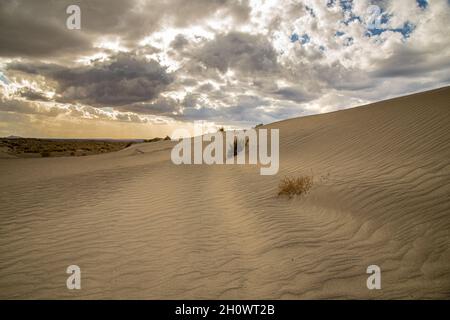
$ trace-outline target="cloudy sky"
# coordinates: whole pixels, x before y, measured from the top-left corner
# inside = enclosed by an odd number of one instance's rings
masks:
[[[168,134],[181,125],[189,126],[196,120],[204,120],[210,127],[243,128],[293,117],[332,111],[415,92],[444,86],[450,84],[450,0],[398,0],[394,1],[344,0],[137,0],[130,1],[110,0],[67,1],[63,0],[1,0],[0,8],[0,136],[15,135],[31,137],[79,137],[146,138]],[[81,30],[67,29],[67,6],[77,4],[81,10]]]

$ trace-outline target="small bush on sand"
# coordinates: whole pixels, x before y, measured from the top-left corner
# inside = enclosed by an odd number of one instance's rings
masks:
[[[285,177],[280,181],[279,188],[278,196],[286,195],[290,198],[296,195],[300,195],[305,194],[310,190],[313,185],[313,176],[301,176],[299,177]]]
[[[244,143],[244,139],[238,139],[235,135],[234,139],[233,144],[230,144],[227,151],[227,156],[231,158],[231,157],[235,157],[240,153],[246,150],[245,149],[249,144],[249,139],[247,136]]]
[[[41,157],[50,157],[50,155],[51,155],[49,151],[44,151],[42,152],[41,153]]]

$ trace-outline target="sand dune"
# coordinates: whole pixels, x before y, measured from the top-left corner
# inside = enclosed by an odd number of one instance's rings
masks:
[[[310,298],[450,298],[450,87],[338,112],[283,121],[266,126],[280,129],[280,172],[274,176],[261,176],[255,166],[175,166],[169,159],[174,142],[165,141],[148,144],[138,144],[114,153],[74,158],[0,159],[0,298],[211,298],[277,298],[287,299]],[[289,199],[277,197],[278,181],[285,175],[312,174],[315,186],[306,197]],[[82,272],[82,289],[70,291],[66,288],[66,266],[78,264]],[[382,290],[366,289],[366,267],[372,264],[380,266],[382,273]]]

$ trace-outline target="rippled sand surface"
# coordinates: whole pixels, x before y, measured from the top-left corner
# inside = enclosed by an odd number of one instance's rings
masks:
[[[280,172],[274,176],[261,176],[256,166],[176,166],[169,160],[173,141],[136,145],[116,153],[74,158],[0,159],[0,298],[51,298],[154,299],[207,298],[212,299],[267,298],[276,299],[321,298],[450,298],[450,92],[447,88],[339,112],[284,121],[266,127],[280,129]],[[315,186],[305,198],[277,198],[278,181],[286,175],[312,174]],[[366,289],[366,267],[373,264],[380,266],[382,273],[382,290]],[[66,267],[73,264],[80,266],[82,289],[69,291],[66,287]]]

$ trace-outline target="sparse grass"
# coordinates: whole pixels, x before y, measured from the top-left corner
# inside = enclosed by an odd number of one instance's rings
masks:
[[[233,142],[233,144],[230,144],[227,151],[227,156],[230,157],[236,157],[239,153],[243,151],[244,148],[248,146],[249,140],[247,136],[244,143],[244,139],[238,139],[235,135]]]
[[[33,157],[51,157],[74,156],[90,155],[121,150],[127,146],[130,142],[124,141],[110,141],[75,139],[48,139],[26,138],[0,138],[0,149],[4,150],[9,154],[19,157],[24,157],[28,158]]]
[[[310,190],[313,185],[313,177],[311,176],[289,177],[285,176],[280,182],[279,187],[278,196],[286,195],[290,198],[296,195],[301,195],[306,194]]]
[[[149,143],[163,141],[169,141],[172,139],[168,136],[164,137],[166,138],[156,137],[151,139],[147,139],[143,141],[146,143]]]

